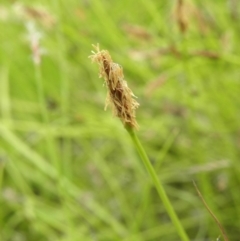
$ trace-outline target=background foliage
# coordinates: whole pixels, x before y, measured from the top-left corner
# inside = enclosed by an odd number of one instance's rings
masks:
[[[240,144],[239,101],[240,88],[239,77],[240,54],[239,15],[240,7],[238,1],[231,0],[207,1],[166,1],[137,1],[77,0],[59,1],[55,0],[15,1],[2,0],[0,7],[1,44],[0,49],[0,184],[1,188],[0,205],[0,232],[2,241],[49,240],[73,241],[84,240],[119,240],[130,241],[179,240],[175,230],[169,219],[155,190],[119,120],[112,117],[111,111],[104,112],[105,90],[102,79],[98,79],[97,66],[92,65],[88,57],[92,49],[91,44],[99,43],[101,48],[109,50],[114,60],[123,66],[126,79],[136,95],[141,105],[137,113],[140,129],[138,133],[179,217],[191,240],[216,240],[220,233],[216,225],[197,196],[192,183],[194,179],[206,201],[227,231],[230,241],[239,240],[240,200],[239,186],[240,180],[239,148]]]

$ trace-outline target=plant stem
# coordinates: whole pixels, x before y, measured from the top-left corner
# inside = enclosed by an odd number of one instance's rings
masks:
[[[135,132],[133,128],[129,126],[125,126],[127,130],[130,135],[133,142],[148,172],[151,177],[153,182],[162,201],[168,214],[171,219],[173,224],[174,224],[177,231],[182,241],[189,241],[189,239],[182,225],[175,212],[171,203],[170,202],[161,182],[158,177],[148,157]]]

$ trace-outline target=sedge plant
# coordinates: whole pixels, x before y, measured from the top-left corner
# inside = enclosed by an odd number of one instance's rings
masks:
[[[105,84],[107,88],[107,96],[105,106],[105,110],[109,104],[113,110],[113,114],[119,118],[122,122],[125,128],[129,134],[138,153],[146,169],[147,170],[158,193],[168,214],[172,221],[182,241],[190,241],[174,209],[169,199],[161,182],[156,173],[154,168],[149,159],[143,147],[136,134],[136,130],[138,129],[138,124],[136,120],[135,110],[139,107],[139,103],[136,101],[136,97],[128,86],[126,81],[124,79],[123,71],[122,67],[118,64],[113,62],[111,56],[107,50],[100,50],[99,45],[93,46],[96,51],[92,51],[92,55],[89,56],[92,61],[98,63],[99,67],[99,77],[104,78]]]

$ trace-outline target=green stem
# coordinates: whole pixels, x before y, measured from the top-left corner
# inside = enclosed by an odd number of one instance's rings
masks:
[[[128,126],[126,126],[126,128],[131,137],[132,140],[144,164],[152,179],[155,186],[168,214],[171,219],[173,224],[174,224],[177,231],[182,241],[189,241],[189,239],[184,229],[175,212],[171,203],[170,202],[161,182],[156,173],[148,157],[135,132],[132,127]]]

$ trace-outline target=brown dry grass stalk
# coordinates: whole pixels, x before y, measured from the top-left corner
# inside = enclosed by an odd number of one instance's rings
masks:
[[[225,230],[222,225],[214,214],[209,207],[206,202],[198,188],[195,182],[193,180],[193,183],[198,195],[200,198],[202,202],[211,216],[214,220],[216,224],[217,224],[222,235],[224,239],[224,241],[229,241],[229,240],[225,231]]]
[[[99,45],[93,46],[96,51],[92,51],[93,54],[89,56],[92,62],[97,62],[99,66],[99,78],[103,77],[108,90],[105,107],[105,110],[109,104],[112,107],[113,113],[115,116],[119,117],[125,126],[129,126],[137,129],[138,125],[135,116],[135,110],[138,108],[139,104],[134,98],[136,97],[128,86],[126,81],[124,79],[123,71],[122,67],[118,64],[113,62],[111,56],[107,50],[100,50]]]
[[[188,17],[186,13],[185,4],[183,0],[178,0],[176,4],[176,8],[175,13],[176,18],[179,28],[182,33],[185,33],[188,27]]]

